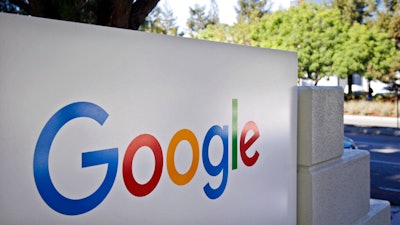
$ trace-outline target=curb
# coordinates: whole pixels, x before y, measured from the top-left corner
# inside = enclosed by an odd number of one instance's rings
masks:
[[[344,115],[343,119],[344,125],[344,132],[351,133],[363,134],[376,135],[380,135],[400,137],[400,128],[398,128],[400,119],[391,117],[382,117],[368,116],[364,116]]]
[[[352,125],[346,125],[345,123],[344,128],[344,132],[347,133],[369,134],[372,135],[378,135],[393,136],[400,137],[400,129],[396,128],[378,127],[364,127]]]
[[[390,117],[365,116],[345,115],[344,114],[343,121],[344,119],[344,124],[348,125],[352,125],[364,127],[375,127],[380,128],[378,127],[391,128],[400,128],[400,118]]]

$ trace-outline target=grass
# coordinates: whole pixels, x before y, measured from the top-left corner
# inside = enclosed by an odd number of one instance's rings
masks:
[[[391,101],[385,102],[379,102],[360,100],[353,100],[351,101],[345,101],[344,104],[344,114],[351,115],[372,116],[397,117],[397,109],[396,102],[389,102]],[[399,107],[400,109],[400,104]]]

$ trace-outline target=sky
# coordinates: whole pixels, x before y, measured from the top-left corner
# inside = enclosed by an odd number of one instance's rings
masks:
[[[189,16],[189,7],[193,7],[196,3],[200,5],[206,5],[208,8],[210,4],[210,0],[159,0],[161,1],[157,4],[162,7],[166,2],[174,13],[174,15],[177,19],[177,23],[180,28],[186,28],[186,22]],[[237,0],[216,0],[219,10],[219,18],[221,23],[232,24],[236,21],[236,13],[234,8],[237,4]],[[288,8],[290,5],[290,0],[273,0],[273,9]]]

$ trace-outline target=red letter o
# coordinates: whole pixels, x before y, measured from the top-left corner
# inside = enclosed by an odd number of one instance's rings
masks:
[[[163,158],[161,146],[155,137],[151,135],[147,134],[142,134],[133,139],[129,145],[126,151],[123,162],[123,176],[124,182],[126,187],[130,193],[136,196],[141,197],[145,196],[152,192],[157,185],[161,177],[163,165]],[[134,156],[139,149],[145,146],[149,147],[152,151],[154,155],[155,159],[155,166],[153,175],[147,183],[143,184],[138,183],[133,176],[132,169],[132,164]]]

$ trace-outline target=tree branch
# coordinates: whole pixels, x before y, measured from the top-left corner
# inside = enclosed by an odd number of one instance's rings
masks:
[[[151,11],[155,8],[159,1],[160,0],[136,0],[132,5],[132,7],[130,13],[129,24],[129,28],[132,29],[137,30],[140,26],[145,20],[145,19]]]

